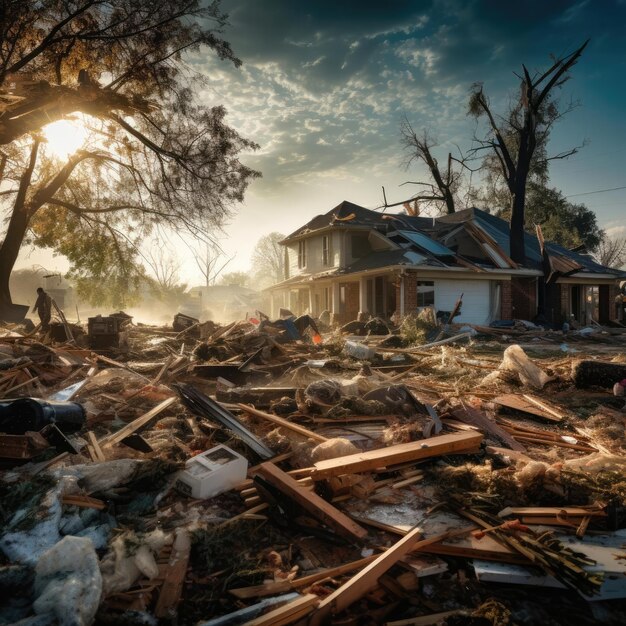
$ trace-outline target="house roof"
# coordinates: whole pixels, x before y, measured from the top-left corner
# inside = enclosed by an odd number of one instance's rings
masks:
[[[340,272],[347,273],[362,271],[393,265],[427,265],[443,267],[473,267],[477,271],[489,270],[489,268],[518,269],[519,265],[510,260],[510,230],[508,222],[488,212],[475,207],[434,218],[377,212],[360,206],[348,201],[344,201],[325,214],[317,216],[285,238],[283,244],[326,228],[374,228],[401,246],[399,250],[377,251],[355,261]],[[587,255],[578,253],[551,242],[546,242],[545,247],[552,271],[563,276],[578,272],[610,275],[626,278],[626,272],[600,265]],[[445,235],[461,227],[483,250],[486,259],[470,259],[459,256],[454,247],[446,246],[442,240]],[[539,242],[535,235],[524,233],[526,258],[520,269],[543,270],[543,259]]]
[[[281,243],[287,243],[292,240],[301,236],[330,226],[365,227],[375,227],[383,224],[381,214],[347,201],[344,201],[323,215],[318,215],[301,227],[287,236]]]

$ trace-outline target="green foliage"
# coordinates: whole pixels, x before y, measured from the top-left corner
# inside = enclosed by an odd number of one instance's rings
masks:
[[[34,105],[32,114],[10,117],[12,128],[2,124],[0,140],[8,157],[3,173],[4,194],[0,200],[0,211],[28,218],[10,221],[4,241],[0,240],[0,300],[10,300],[5,279],[13,265],[28,228],[31,242],[67,257],[71,265],[68,277],[75,281],[80,295],[95,304],[127,306],[136,300],[144,274],[138,247],[159,228],[203,236],[220,226],[243,196],[250,181],[261,175],[240,162],[240,154],[259,148],[227,125],[224,106],[208,106],[200,95],[209,79],[189,70],[185,56],[189,53],[213,53],[239,67],[240,63],[220,34],[227,21],[218,2],[205,3],[194,0],[124,0],[79,3],[45,0],[35,3],[10,3],[0,19],[0,92],[9,73],[19,83],[22,77],[45,93],[45,116]],[[88,130],[83,148],[63,160],[56,156],[39,133],[42,125],[71,116]],[[24,97],[42,98],[35,88]]]
[[[403,319],[400,325],[400,335],[408,346],[415,345],[421,345],[427,342],[427,334],[435,328],[434,324],[429,320],[417,315],[406,315]]]
[[[558,189],[546,187],[535,182],[530,182],[527,189],[525,217],[526,231],[535,235],[535,224],[540,224],[545,240],[554,242],[571,249],[583,244],[590,251],[596,249],[602,239],[603,233],[598,225],[595,213],[583,204],[574,204],[569,202]],[[499,211],[498,215],[506,220],[510,217],[509,209]]]

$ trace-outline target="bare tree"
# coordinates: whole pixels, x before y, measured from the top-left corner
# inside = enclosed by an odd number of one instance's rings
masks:
[[[220,275],[234,257],[225,258],[224,252],[216,243],[206,240],[203,244],[201,250],[195,252],[194,259],[198,268],[204,279],[206,287],[214,285]]]
[[[263,282],[271,284],[283,280],[285,272],[285,252],[284,248],[279,242],[286,237],[278,232],[273,232],[260,238],[255,247],[252,254],[252,265],[255,271],[256,276],[260,278]]]
[[[594,255],[598,263],[607,267],[620,268],[626,263],[626,237],[615,236],[611,236],[604,233],[595,251]]]
[[[564,84],[569,78],[568,72],[575,64],[588,44],[588,40],[571,54],[557,59],[547,71],[531,75],[524,65],[519,99],[512,107],[507,116],[498,117],[492,111],[489,99],[484,93],[482,84],[478,83],[473,86],[469,104],[469,114],[477,118],[486,117],[489,131],[484,139],[477,140],[480,145],[473,150],[489,150],[495,159],[510,194],[511,224],[510,253],[513,260],[522,264],[525,260],[524,229],[526,184],[533,165],[537,148],[545,147],[552,125],[574,106],[561,110],[553,98],[553,91]],[[577,152],[577,147],[550,157],[542,157],[542,161],[565,158]]]
[[[431,203],[438,207],[439,211],[450,214],[456,212],[456,204],[455,197],[460,185],[462,177],[461,172],[453,172],[452,161],[461,162],[453,158],[451,153],[448,154],[447,167],[442,171],[437,160],[432,153],[432,148],[436,145],[425,130],[421,135],[417,134],[405,116],[401,124],[401,142],[408,154],[406,165],[407,169],[414,161],[422,161],[428,169],[433,182],[408,181],[408,184],[413,184],[425,187],[426,191],[413,196],[412,201]]]
[[[180,282],[180,271],[182,263],[172,252],[161,239],[155,238],[148,250],[142,255],[145,262],[158,289],[162,291],[168,291],[178,286]]]

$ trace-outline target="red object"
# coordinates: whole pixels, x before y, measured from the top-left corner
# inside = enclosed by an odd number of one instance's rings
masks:
[[[320,345],[322,342],[323,341],[321,335],[317,333],[313,335],[313,343],[316,345]]]

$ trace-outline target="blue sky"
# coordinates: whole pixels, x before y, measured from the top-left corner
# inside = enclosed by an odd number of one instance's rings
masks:
[[[382,204],[381,185],[385,186],[389,200],[402,200],[415,188],[398,186],[420,174],[416,166],[404,170],[405,156],[399,143],[399,123],[405,114],[416,129],[427,129],[440,145],[436,150],[443,160],[456,143],[466,149],[476,129],[474,121],[466,116],[468,89],[476,81],[482,81],[496,111],[504,111],[519,82],[513,73],[524,63],[532,70],[548,67],[551,56],[571,52],[590,36],[591,42],[562,92],[562,100],[577,99],[581,105],[560,122],[551,137],[551,153],[587,142],[577,156],[551,164],[551,184],[571,195],[626,185],[623,148],[626,143],[624,104],[626,97],[626,2],[603,0],[575,2],[527,0],[523,2],[438,0],[374,2],[360,1],[224,0],[223,7],[230,15],[230,25],[225,35],[244,64],[239,71],[215,60],[199,57],[192,62],[211,78],[206,100],[227,105],[230,122],[261,145],[261,150],[245,160],[263,172],[263,179],[254,183],[222,242],[224,249],[238,255],[229,268],[246,269],[250,251],[259,236],[274,229],[287,233],[316,214],[325,212],[345,198],[371,208]],[[623,229],[626,190],[574,197],[596,211],[602,226]]]
[[[626,190],[581,196],[577,194],[626,185],[624,105],[626,98],[626,0],[585,0],[578,2],[542,0],[509,1],[505,0],[357,1],[223,0],[222,7],[231,17],[224,35],[244,64],[239,70],[209,55],[197,54],[189,62],[210,79],[203,96],[209,104],[225,104],[231,124],[262,147],[243,159],[262,172],[263,178],[253,183],[245,201],[219,238],[224,251],[233,258],[227,270],[249,269],[251,252],[259,237],[271,231],[290,232],[316,214],[323,213],[345,199],[373,209],[382,203],[381,186],[385,186],[389,202],[405,199],[416,188],[399,185],[406,180],[417,180],[422,172],[414,165],[407,172],[398,128],[404,114],[416,129],[426,129],[439,143],[434,152],[444,160],[450,150],[467,149],[477,126],[466,114],[469,87],[482,80],[495,111],[504,111],[519,82],[514,74],[524,62],[531,71],[549,66],[551,53],[558,56],[576,49],[587,37],[592,39],[562,92],[562,100],[577,99],[581,105],[560,122],[552,134],[550,153],[588,142],[576,157],[551,164],[551,184],[596,211],[601,224],[612,232],[626,235]],[[182,279],[190,284],[200,282],[192,261],[185,264]]]

